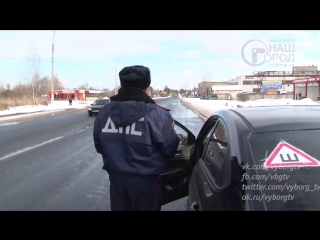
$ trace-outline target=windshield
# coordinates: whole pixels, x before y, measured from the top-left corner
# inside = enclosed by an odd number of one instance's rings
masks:
[[[320,143],[320,130],[305,130],[301,131],[279,132],[257,134],[252,134],[248,139],[251,148],[251,152],[254,160],[253,166],[244,166],[244,168],[256,169],[250,178],[258,180],[255,190],[259,188],[260,194],[256,192],[264,199],[266,210],[320,210],[320,166],[318,160],[320,160],[319,141]],[[248,180],[246,190],[253,189],[253,184]]]
[[[108,101],[110,100],[97,100],[92,104],[95,105],[104,105],[110,102]]]

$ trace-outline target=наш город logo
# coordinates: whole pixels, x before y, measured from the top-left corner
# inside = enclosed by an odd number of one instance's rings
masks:
[[[294,53],[293,55],[294,49],[293,40],[272,40],[273,43],[267,44],[260,40],[254,39],[246,42],[243,46],[241,50],[241,56],[243,60],[247,65],[252,66],[259,66],[267,62],[271,62],[274,64],[269,64],[274,66],[276,62],[281,62],[283,65],[290,62],[294,62]]]
[[[259,66],[263,64],[265,62],[264,57],[261,57],[265,55],[265,53],[269,53],[267,45],[263,42],[259,40],[254,39],[247,42],[243,45],[241,52],[242,59],[243,59],[245,63],[251,66]],[[261,55],[258,60],[258,54]]]

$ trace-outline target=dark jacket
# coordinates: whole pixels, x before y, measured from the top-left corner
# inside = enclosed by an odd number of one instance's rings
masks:
[[[102,155],[103,161],[103,169],[109,173],[110,182],[114,185],[120,187],[146,187],[152,179],[159,177],[159,174],[165,170],[166,166],[164,159],[174,158],[179,143],[179,139],[172,129],[173,119],[168,110],[156,105],[153,99],[152,99],[139,88],[123,88],[119,90],[119,94],[110,98],[110,103],[102,108],[95,120],[93,134],[96,151]]]

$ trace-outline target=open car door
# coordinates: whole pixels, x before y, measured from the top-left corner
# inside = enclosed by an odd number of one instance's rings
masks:
[[[192,132],[180,123],[174,119],[176,131],[180,139],[180,142],[176,154],[174,158],[165,160],[167,167],[165,171],[161,174],[162,196],[162,205],[166,204],[179,199],[183,197],[188,196],[189,188],[189,181],[192,171],[192,167],[190,163],[190,156],[195,146],[195,137]]]

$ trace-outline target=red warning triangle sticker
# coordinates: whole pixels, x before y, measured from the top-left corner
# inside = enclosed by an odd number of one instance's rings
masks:
[[[282,141],[276,147],[264,163],[264,166],[268,168],[281,167],[305,167],[320,166],[320,162],[306,153],[299,149],[293,146],[286,142]]]

